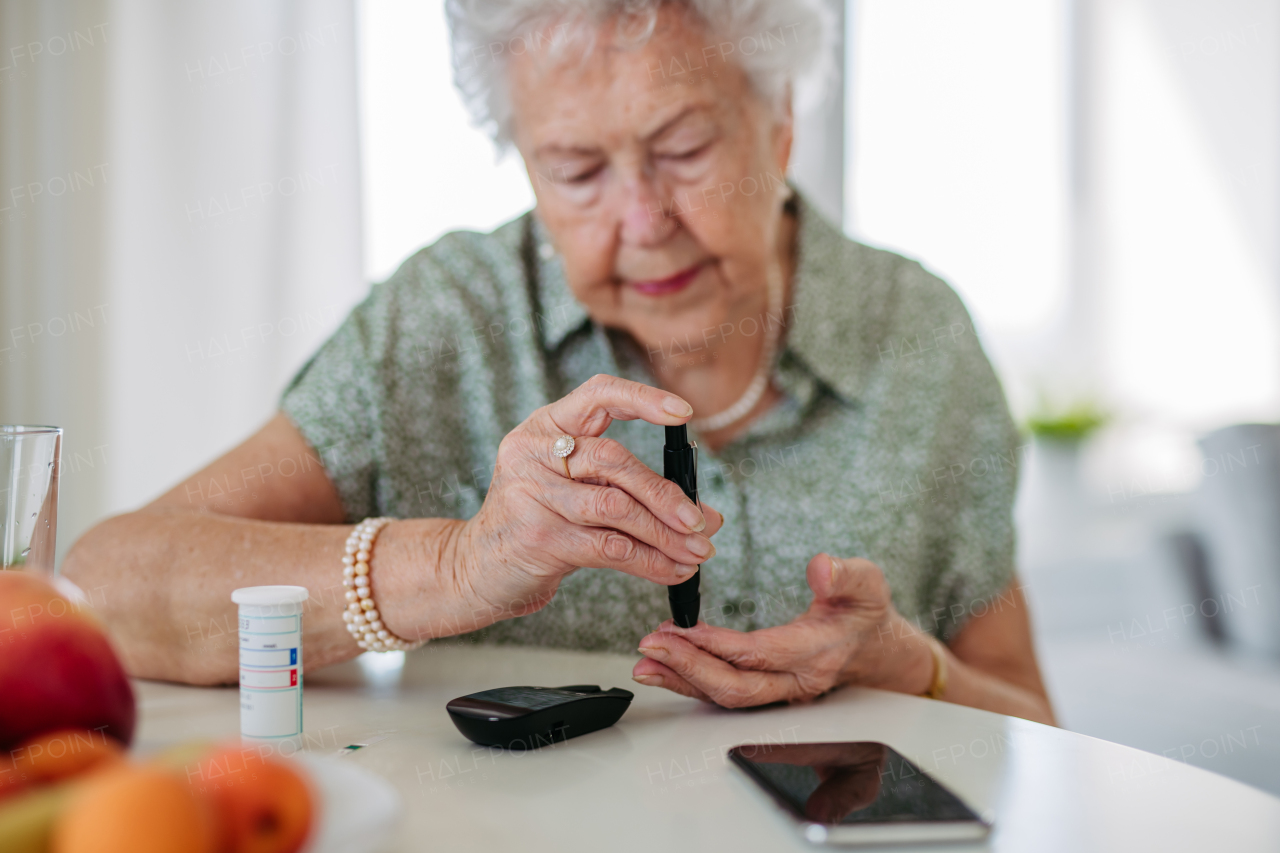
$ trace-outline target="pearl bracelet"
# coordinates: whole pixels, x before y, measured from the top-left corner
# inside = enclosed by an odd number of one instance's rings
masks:
[[[360,648],[378,652],[398,650],[405,651],[417,648],[422,642],[410,642],[394,635],[384,625],[373,599],[369,579],[371,554],[374,541],[381,529],[391,522],[392,518],[366,518],[355,527],[345,544],[343,579],[347,608],[343,614],[343,620]]]

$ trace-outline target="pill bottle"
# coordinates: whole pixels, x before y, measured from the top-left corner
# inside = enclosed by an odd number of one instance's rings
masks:
[[[241,730],[242,740],[268,740],[299,739],[303,729],[303,684],[302,629],[303,605],[310,595],[305,587],[278,585],[241,588],[233,591],[231,600],[239,606],[239,673]]]

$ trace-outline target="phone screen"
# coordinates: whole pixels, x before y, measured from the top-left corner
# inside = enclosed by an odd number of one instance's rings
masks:
[[[887,745],[876,742],[741,745],[730,749],[729,756],[799,820],[831,825],[893,824],[931,822],[980,822],[980,818],[953,794]]]

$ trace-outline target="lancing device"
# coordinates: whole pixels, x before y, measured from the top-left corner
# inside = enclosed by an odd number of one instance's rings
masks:
[[[684,493],[695,505],[699,505],[697,485],[697,445],[688,441],[686,425],[665,426],[664,477],[680,486]],[[690,628],[696,625],[700,610],[700,563],[699,569],[687,580],[668,587],[669,601],[674,622],[682,628]]]

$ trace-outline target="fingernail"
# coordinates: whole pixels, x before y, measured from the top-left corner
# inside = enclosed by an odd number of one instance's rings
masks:
[[[693,414],[693,410],[690,404],[678,397],[669,396],[664,399],[663,406],[664,411],[676,417],[686,417]]]
[[[714,554],[715,550],[713,545],[708,538],[695,534],[691,534],[685,537],[685,542],[687,549],[701,558],[705,559]]]
[[[633,676],[633,680],[643,685],[650,686],[661,687],[663,684],[663,679],[661,676],[653,675],[640,675],[636,676]]]
[[[706,522],[704,514],[693,504],[689,502],[685,502],[678,509],[677,514],[683,523],[693,532],[701,531],[705,528]]]
[[[840,563],[832,555],[827,555],[830,562],[831,570],[831,578],[834,583],[838,578],[838,574],[841,570]]]
[[[681,578],[682,580],[694,575],[692,574],[698,570],[698,565],[676,564],[675,569],[677,577]]]
[[[642,646],[637,649],[648,658],[663,661],[667,659],[668,653],[666,649],[659,646]]]

